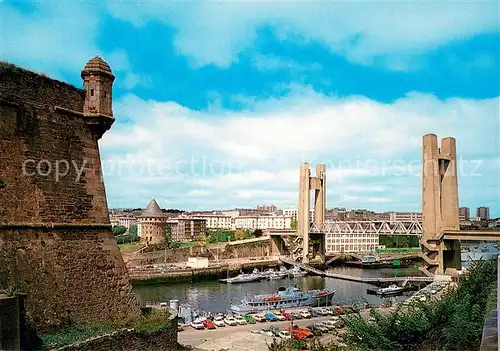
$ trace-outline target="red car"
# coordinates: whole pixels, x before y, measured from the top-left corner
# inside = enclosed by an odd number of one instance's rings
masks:
[[[288,312],[285,312],[281,314],[285,317],[286,320],[290,320],[294,318],[293,317],[292,314]]]
[[[293,329],[293,334],[295,339],[295,334],[302,336],[299,338],[301,339],[307,338],[313,336],[313,333],[307,328],[301,328],[297,326],[294,326]],[[290,332],[290,328],[286,328],[285,330]]]
[[[213,321],[206,319],[208,320],[203,321],[203,326],[207,329],[216,329],[216,326]]]

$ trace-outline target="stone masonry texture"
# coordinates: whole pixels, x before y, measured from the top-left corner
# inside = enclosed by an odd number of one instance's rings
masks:
[[[131,314],[139,313],[138,303],[133,293],[123,261],[110,228],[104,184],[101,175],[101,164],[98,146],[99,132],[87,124],[83,114],[86,91],[0,61],[0,289],[12,287],[27,294],[26,307],[30,320],[39,329],[51,326],[59,326],[69,321],[73,323],[93,323],[117,320]],[[60,165],[59,175],[54,170],[58,161]],[[83,166],[80,178],[79,171]]]

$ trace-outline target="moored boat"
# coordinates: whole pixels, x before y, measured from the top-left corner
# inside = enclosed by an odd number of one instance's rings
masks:
[[[376,290],[376,293],[379,295],[388,295],[401,293],[404,289],[405,288],[394,284],[393,284],[388,287],[384,288],[380,288]]]
[[[249,282],[253,282],[258,281],[262,279],[262,277],[260,274],[252,273],[250,274],[242,273],[232,278],[222,279],[218,281],[221,282],[231,284],[244,283]]]
[[[292,268],[294,269],[289,270],[289,275],[294,278],[298,277],[302,277],[306,275],[307,273],[307,271],[304,271],[297,267]]]
[[[315,306],[331,304],[332,299],[335,293],[333,290],[316,290],[302,291],[296,286],[290,286],[286,288],[284,287],[279,288],[277,294],[272,294],[256,295],[251,298],[246,298],[240,302],[241,304],[231,306],[231,310],[233,313],[240,314],[252,313],[277,309],[294,308],[304,306]]]

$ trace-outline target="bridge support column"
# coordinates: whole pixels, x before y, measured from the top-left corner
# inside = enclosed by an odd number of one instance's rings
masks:
[[[442,139],[440,149],[438,145],[438,140],[436,134],[428,134],[423,137],[422,191],[422,231],[421,246],[423,250],[424,258],[421,270],[427,274],[444,274],[447,268],[460,269],[460,246],[458,242],[458,252],[456,243],[446,245],[443,241],[444,230],[459,230],[458,189],[456,158],[456,148],[455,139],[450,137]]]
[[[311,220],[310,216],[311,190],[314,190],[314,224],[320,229],[324,222],[326,205],[326,165],[322,164],[317,165],[316,170],[316,176],[312,178],[308,162],[303,162],[300,169],[299,192],[298,221],[297,226],[298,235],[302,240],[302,262],[307,263],[318,255],[321,262],[324,262],[325,248],[323,236],[319,242],[319,246],[316,239],[314,245],[316,250],[311,250],[310,241],[310,228]],[[319,255],[313,253],[318,250]]]

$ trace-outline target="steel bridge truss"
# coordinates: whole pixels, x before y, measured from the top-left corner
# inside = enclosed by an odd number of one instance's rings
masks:
[[[390,235],[413,235],[422,236],[422,223],[414,219],[414,221],[326,221],[319,227],[313,223],[310,228],[310,233],[319,233],[335,235],[346,234],[367,234]]]

